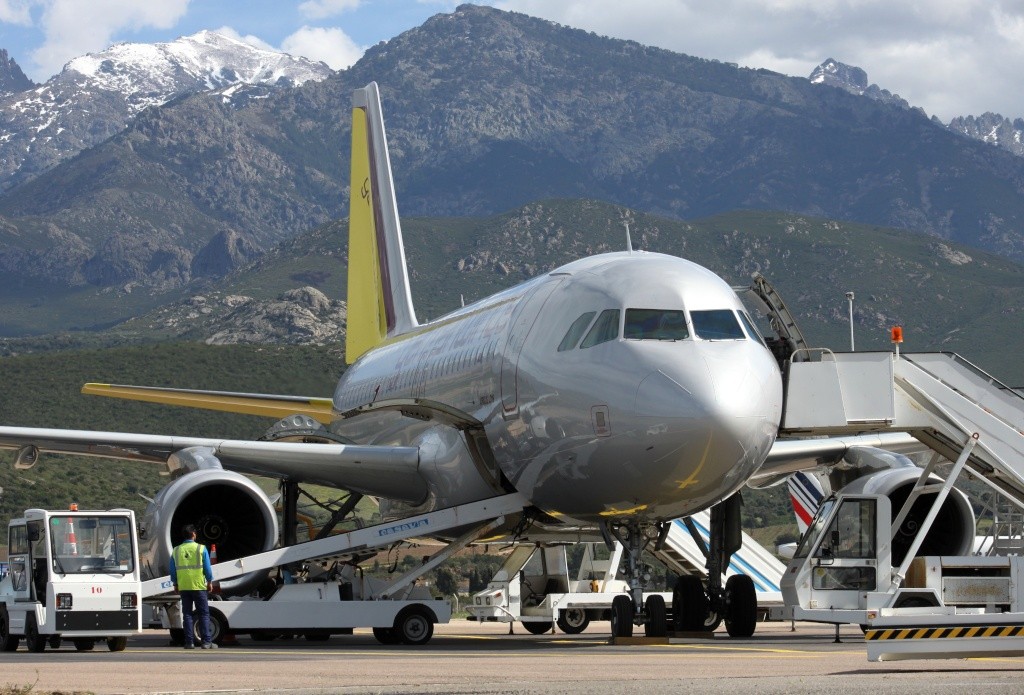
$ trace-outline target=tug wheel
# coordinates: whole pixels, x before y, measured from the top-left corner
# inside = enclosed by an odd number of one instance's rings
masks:
[[[18,636],[10,634],[10,624],[9,617],[6,606],[0,606],[0,651],[8,652],[12,652],[17,650],[20,639]]]
[[[561,631],[567,634],[578,634],[584,632],[589,625],[590,619],[585,609],[579,608],[571,608],[560,611],[559,616],[556,622]]]
[[[411,608],[405,610],[396,617],[393,631],[398,637],[401,643],[416,646],[426,644],[432,637],[434,625],[430,616],[422,609]]]

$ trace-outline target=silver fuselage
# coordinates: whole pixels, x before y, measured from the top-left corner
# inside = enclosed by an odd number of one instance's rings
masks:
[[[622,318],[628,308],[687,311],[710,310],[744,310],[729,284],[703,267],[677,257],[641,252],[604,254],[580,260],[394,338],[363,356],[345,372],[334,395],[334,409],[341,414],[374,403],[421,399],[467,415],[482,424],[498,472],[474,459],[460,431],[446,424],[385,411],[336,420],[331,429],[359,443],[417,446],[421,450],[420,469],[432,492],[423,507],[444,507],[492,495],[500,490],[499,474],[543,511],[560,519],[587,522],[622,519],[665,520],[695,513],[731,495],[760,467],[775,439],[782,410],[781,377],[773,355],[756,339],[703,340],[693,332],[683,340],[637,340],[623,337]],[[558,350],[569,327],[583,312],[620,309],[618,337],[592,346]]]

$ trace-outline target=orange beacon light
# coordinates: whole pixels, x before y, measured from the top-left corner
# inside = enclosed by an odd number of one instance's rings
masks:
[[[899,357],[900,345],[903,341],[903,332],[901,326],[893,326],[891,329],[891,341],[895,346],[895,353],[897,360]]]

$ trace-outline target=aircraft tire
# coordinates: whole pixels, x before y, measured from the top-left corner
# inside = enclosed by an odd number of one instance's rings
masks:
[[[688,575],[683,575],[677,580],[673,593],[673,613],[675,630],[686,632],[698,632],[709,631],[706,624],[709,614],[709,602],[699,577]]]
[[[663,637],[667,636],[667,615],[666,604],[663,596],[655,594],[647,597],[645,603],[645,607],[647,615],[647,621],[645,624],[645,635],[649,637]]]
[[[614,597],[612,605],[611,628],[613,637],[632,637],[633,633],[633,623],[634,613],[633,604],[631,598],[623,593]]]
[[[725,622],[727,631],[730,637],[749,637],[753,635],[756,627],[757,617],[757,603],[756,590],[752,579],[745,575],[736,574],[728,578],[725,589],[727,607]]]

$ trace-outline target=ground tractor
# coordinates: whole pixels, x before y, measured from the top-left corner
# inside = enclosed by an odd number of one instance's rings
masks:
[[[8,573],[0,582],[0,650],[15,652],[23,636],[29,652],[42,652],[47,647],[58,648],[63,639],[70,639],[78,651],[89,651],[102,640],[112,652],[125,649],[129,637],[141,630],[141,587],[134,514],[131,510],[79,511],[73,507],[66,511],[29,510],[9,523],[8,548]]]

